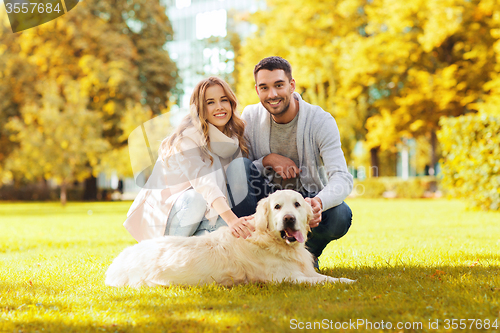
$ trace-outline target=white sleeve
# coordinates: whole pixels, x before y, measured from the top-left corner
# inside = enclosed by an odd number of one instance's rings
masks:
[[[179,169],[187,178],[194,189],[203,196],[203,198],[207,201],[208,207],[211,207],[214,200],[220,197],[225,197],[217,182],[215,163],[212,165],[210,159],[202,157],[202,152],[199,146],[191,139],[186,137],[182,139],[180,146],[180,151],[176,151],[174,158]]]
[[[323,120],[323,125],[318,130],[318,140],[319,152],[323,162],[328,181],[328,183],[317,195],[321,200],[323,204],[323,211],[339,205],[344,201],[351,192],[353,188],[353,176],[348,172],[346,161],[341,147],[340,134],[335,119],[330,116]]]

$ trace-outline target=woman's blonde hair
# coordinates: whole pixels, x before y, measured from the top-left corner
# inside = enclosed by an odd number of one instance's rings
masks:
[[[245,123],[240,117],[237,112],[237,99],[234,93],[225,81],[217,77],[210,77],[199,82],[194,89],[190,99],[190,113],[184,117],[179,125],[176,129],[173,134],[163,140],[159,149],[159,156],[168,164],[168,159],[173,155],[174,149],[178,147],[183,137],[183,132],[187,129],[193,127],[200,131],[203,135],[206,142],[206,146],[201,146],[202,156],[209,159],[213,164],[213,160],[208,151],[210,148],[210,139],[208,135],[209,124],[207,120],[208,117],[205,102],[205,96],[207,88],[216,85],[220,85],[229,101],[231,106],[232,114],[231,118],[225,126],[223,133],[230,138],[236,136],[239,142],[239,146],[244,156],[248,156],[248,150],[244,134]]]

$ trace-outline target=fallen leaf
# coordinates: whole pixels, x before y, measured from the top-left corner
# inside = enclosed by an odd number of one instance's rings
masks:
[[[469,265],[469,267],[473,267],[479,265],[480,265],[478,258],[476,261]]]
[[[447,273],[445,272],[440,270],[436,270],[436,272],[429,277],[434,278],[438,277],[438,279],[440,275],[444,275]]]

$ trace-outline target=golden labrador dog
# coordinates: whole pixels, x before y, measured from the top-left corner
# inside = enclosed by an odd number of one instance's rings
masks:
[[[228,227],[222,227],[212,233],[197,237],[167,236],[143,241],[124,250],[113,262],[106,273],[105,283],[110,286],[126,286],[189,285],[217,283],[224,285],[232,285],[251,282],[276,282],[287,281],[297,283],[311,283],[340,282],[351,283],[356,281],[342,278],[335,278],[317,273],[313,266],[313,258],[304,245],[309,229],[308,221],[312,218],[312,209],[298,192],[288,190],[278,191],[259,202],[254,220],[256,231],[247,239],[233,237]]]

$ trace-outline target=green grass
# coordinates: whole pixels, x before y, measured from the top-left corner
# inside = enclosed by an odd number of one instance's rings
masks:
[[[495,320],[500,327],[500,213],[467,211],[461,202],[441,200],[370,200],[356,199],[348,202],[354,212],[353,225],[345,237],[329,245],[320,259],[320,267],[325,274],[359,280],[355,285],[333,285],[251,284],[229,288],[216,285],[188,287],[128,288],[109,288],[104,285],[104,274],[111,261],[127,246],[135,243],[121,225],[131,203],[69,203],[64,209],[58,203],[0,203],[0,332],[155,332],[159,331],[274,332],[298,331],[293,328],[315,322],[334,326],[344,323],[344,331],[368,331],[366,326],[347,326],[349,321],[366,320],[376,327],[391,321],[393,328],[384,332],[451,332],[451,319],[471,319],[490,320],[490,333],[500,329],[491,327]],[[394,326],[399,322],[407,323],[422,322],[422,328],[399,330]],[[480,322],[468,320],[466,331],[474,331]],[[429,320],[435,325],[437,320],[438,330],[429,328]]]

